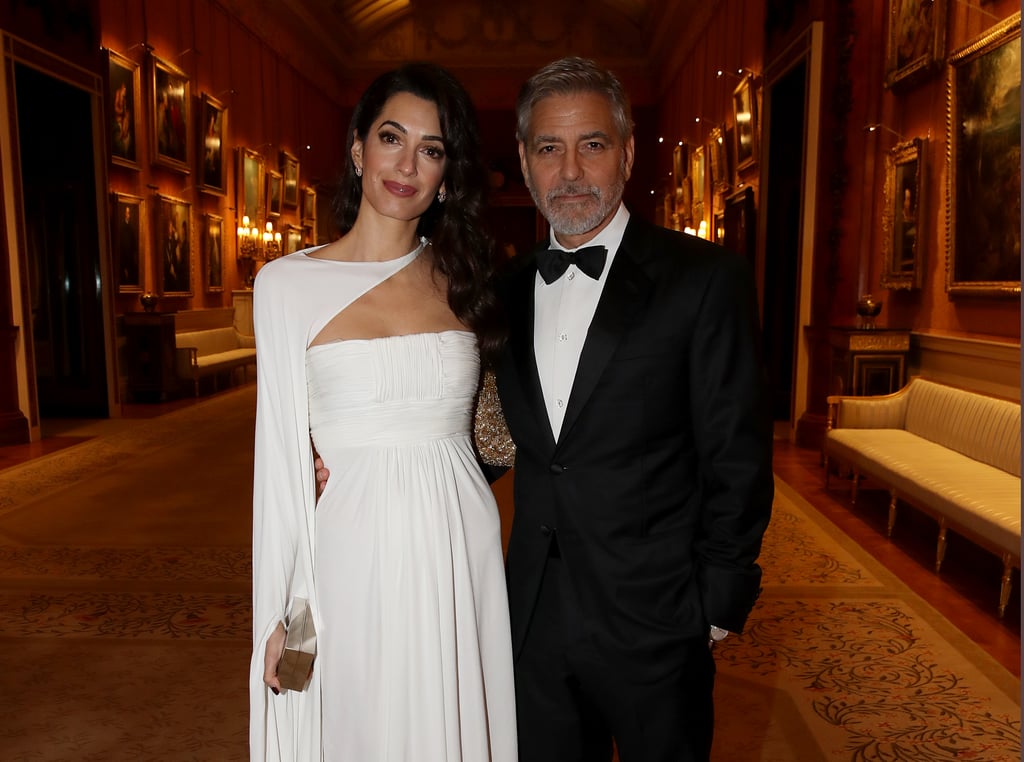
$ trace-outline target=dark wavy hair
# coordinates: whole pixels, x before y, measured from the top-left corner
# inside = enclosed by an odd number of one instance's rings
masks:
[[[476,112],[467,91],[448,71],[434,64],[416,62],[403,65],[376,78],[357,102],[349,127],[346,145],[345,166],[334,205],[335,221],[342,235],[354,226],[362,198],[362,178],[357,176],[351,150],[356,135],[364,142],[388,100],[398,93],[409,93],[436,105],[447,159],[443,182],[448,199],[442,203],[436,197],[417,223],[417,235],[430,238],[434,253],[434,267],[447,281],[447,301],[454,314],[477,335],[484,363],[493,363],[504,341],[500,312],[492,281],[494,242],[483,224],[487,172],[482,158]]]

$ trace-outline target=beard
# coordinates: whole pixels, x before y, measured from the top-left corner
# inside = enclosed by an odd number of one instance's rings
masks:
[[[571,183],[554,188],[542,196],[538,192],[529,178],[526,178],[528,188],[535,204],[557,235],[576,236],[584,234],[594,229],[619,207],[624,190],[625,182],[624,166],[622,167],[613,184],[607,187],[593,186]],[[563,203],[559,200],[569,196],[586,196],[586,200]]]

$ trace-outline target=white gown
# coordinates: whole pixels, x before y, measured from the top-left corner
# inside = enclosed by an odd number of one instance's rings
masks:
[[[265,266],[258,280],[255,303],[260,380],[273,376],[257,393],[270,397],[257,417],[257,450],[270,458],[289,458],[272,436],[288,429],[282,418],[293,403],[332,475],[322,496],[310,507],[305,480],[293,490],[294,517],[281,504],[279,478],[287,478],[291,468],[261,481],[259,456],[254,501],[254,640],[251,741],[253,758],[369,762],[515,762],[517,755],[512,662],[498,511],[492,493],[476,462],[471,443],[471,415],[480,364],[474,335],[453,331],[305,346],[338,311],[414,258],[418,250],[400,260],[363,266],[293,255]],[[319,641],[313,679],[306,692],[272,696],[262,685],[262,652],[278,606],[304,591],[312,600]],[[300,333],[301,357],[271,367],[261,352],[261,319],[267,347],[291,340],[281,334]],[[301,474],[311,454],[302,452],[297,467]],[[275,307],[261,318],[261,300]],[[325,312],[315,306],[323,294]],[[291,293],[292,305],[281,303]]]

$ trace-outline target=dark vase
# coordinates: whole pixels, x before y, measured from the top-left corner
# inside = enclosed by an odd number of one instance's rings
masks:
[[[140,295],[139,300],[145,312],[150,313],[154,311],[156,307],[158,299],[155,295],[150,292],[147,292]]]

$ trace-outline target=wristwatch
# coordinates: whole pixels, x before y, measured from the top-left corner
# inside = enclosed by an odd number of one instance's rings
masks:
[[[711,624],[709,634],[709,648],[713,648],[715,643],[723,640],[730,634],[728,630]]]

